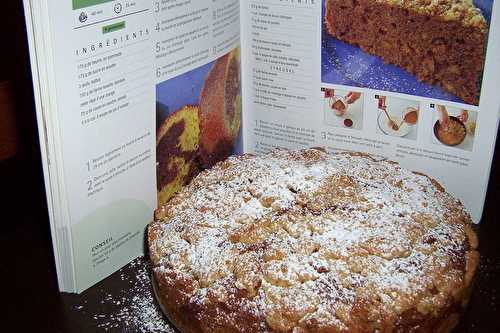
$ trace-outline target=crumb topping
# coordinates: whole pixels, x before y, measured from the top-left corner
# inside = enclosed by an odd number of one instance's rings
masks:
[[[374,0],[380,3],[393,5],[412,10],[424,15],[435,16],[441,17],[444,20],[449,21],[456,20],[467,26],[472,26],[482,30],[487,30],[487,23],[480,9],[475,6],[473,0]]]
[[[159,274],[174,273],[192,282],[185,291],[190,303],[200,305],[240,298],[241,309],[265,322],[262,331],[301,332],[309,328],[337,331],[348,330],[357,316],[373,323],[384,320],[396,326],[400,316],[413,309],[425,315],[455,298],[463,287],[467,253],[471,249],[465,231],[471,220],[460,203],[441,188],[437,182],[423,175],[405,170],[395,163],[360,154],[341,154],[331,155],[315,149],[294,152],[280,150],[261,156],[248,155],[233,157],[202,173],[176,197],[159,212],[157,221],[150,226],[150,253],[154,269]]]

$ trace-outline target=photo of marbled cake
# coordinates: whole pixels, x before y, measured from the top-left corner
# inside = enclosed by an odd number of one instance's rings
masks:
[[[200,168],[196,160],[199,143],[199,129],[198,106],[187,105],[171,114],[161,125],[158,130],[156,142],[157,180],[157,197],[158,207],[167,202],[173,196],[199,172]]]
[[[480,86],[485,59],[488,30],[488,24],[480,9],[477,8],[472,0],[443,0],[439,1],[421,0],[404,1],[400,0],[325,0],[325,24],[327,32],[332,36],[346,43],[360,47],[363,51],[379,57],[386,63],[398,66],[413,74],[420,81],[439,86],[458,97],[466,103],[477,105],[479,100]]]
[[[241,100],[240,49],[237,48],[216,61],[211,71],[207,76],[202,90],[200,94],[199,110],[200,126],[200,160],[203,167],[208,168],[212,166],[219,161],[223,160],[234,152],[235,144],[240,134],[242,113]]]
[[[479,261],[478,242],[468,214],[460,202],[447,193],[435,180],[422,174],[405,170],[395,163],[364,154],[342,153],[331,155],[318,148],[299,151],[277,150],[262,156],[244,155],[230,158],[203,172],[157,213],[157,219],[148,227],[148,241],[157,297],[167,316],[181,332],[451,332],[468,302],[472,282]]]
[[[157,135],[156,140],[157,207],[160,207],[170,200],[180,189],[191,181],[201,170],[208,168],[232,154],[239,154],[242,149],[241,120],[241,94],[240,51],[238,47],[215,60],[157,85],[156,102]]]

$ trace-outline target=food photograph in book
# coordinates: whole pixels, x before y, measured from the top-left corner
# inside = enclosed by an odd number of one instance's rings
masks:
[[[240,154],[243,148],[241,130],[241,91],[240,50],[237,48],[222,57],[212,62],[157,85],[156,90],[156,103],[157,131],[156,144],[158,207],[162,205],[175,195],[183,186],[187,184],[201,171],[214,165],[218,162],[233,154]]]
[[[378,104],[377,111],[377,133],[389,136],[403,138],[413,140],[417,140],[418,125],[420,106],[419,102],[412,100],[390,96],[375,95]]]
[[[451,106],[430,104],[430,107],[433,112],[433,119],[430,138],[432,138],[431,142],[434,144],[471,152],[474,146],[474,142],[477,123],[477,112]]]
[[[363,130],[363,103],[364,97],[361,92],[342,89],[326,88],[322,88],[323,96],[323,102],[324,124],[328,126],[350,129]]]
[[[323,0],[322,17],[322,82],[394,92],[473,105],[479,105],[481,87],[493,4],[493,0],[454,0],[430,1],[426,3],[404,1],[372,0],[347,1],[339,0]]]

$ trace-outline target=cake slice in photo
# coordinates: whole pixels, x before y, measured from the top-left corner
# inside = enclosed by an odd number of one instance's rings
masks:
[[[197,161],[197,156],[199,145],[199,120],[198,107],[194,106],[186,106],[171,114],[168,118],[166,118],[158,129],[156,145],[157,167],[158,208],[162,206],[170,199],[199,172],[199,167]]]
[[[238,48],[218,59],[207,76],[205,83],[200,96],[199,111],[200,127],[200,160],[203,167],[207,168],[212,166],[217,162],[224,159],[232,154],[237,139],[240,133],[241,123],[241,87],[240,64],[240,52]]]
[[[346,43],[360,47],[363,51],[379,57],[386,63],[398,66],[413,74],[420,81],[439,86],[470,104],[478,104],[481,79],[485,60],[488,25],[484,16],[471,0],[412,1],[372,0],[347,1],[341,0],[325,0],[325,21],[326,29],[330,35]]]

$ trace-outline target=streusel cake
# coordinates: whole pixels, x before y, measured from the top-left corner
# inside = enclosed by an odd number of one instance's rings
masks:
[[[432,84],[436,84],[457,96],[468,104],[478,105],[481,79],[485,60],[488,31],[488,24],[481,10],[477,8],[472,0],[359,0],[355,1],[335,0],[325,0],[325,25],[329,34],[347,43],[358,46],[364,51],[380,57],[384,62],[396,65],[415,75],[418,80]]]
[[[299,151],[277,150],[262,156],[247,155],[230,158],[203,172],[157,213],[156,221],[149,226],[149,248],[159,300],[173,323],[184,332],[450,332],[457,323],[460,314],[467,303],[472,279],[478,263],[477,240],[468,215],[460,202],[447,193],[436,181],[424,175],[405,170],[395,163],[364,154],[328,154],[316,148]]]

